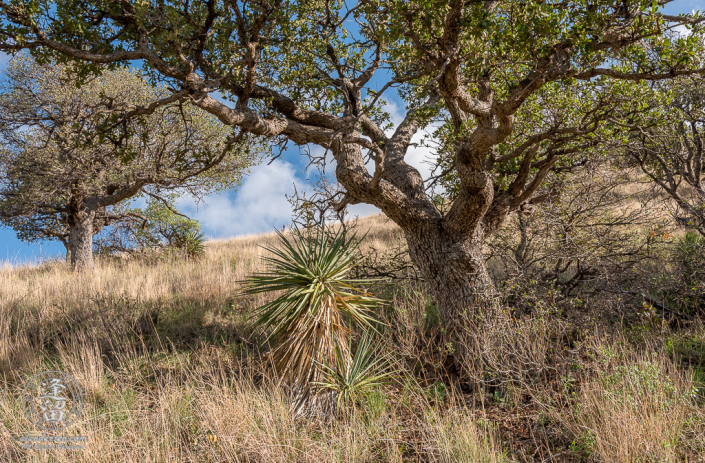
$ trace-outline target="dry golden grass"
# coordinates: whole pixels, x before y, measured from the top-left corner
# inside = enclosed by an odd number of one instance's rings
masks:
[[[37,266],[0,269],[0,378],[4,392],[0,398],[0,461],[65,462],[130,462],[235,461],[250,462],[403,461],[411,453],[425,454],[434,461],[450,462],[472,455],[471,461],[499,462],[505,460],[491,433],[460,414],[429,414],[410,431],[405,406],[380,394],[374,404],[350,414],[344,421],[306,422],[292,418],[287,397],[252,359],[258,356],[257,337],[250,338],[248,310],[264,301],[239,296],[240,281],[248,274],[261,269],[262,246],[273,245],[277,236],[270,234],[208,242],[205,259],[195,261],[99,260],[93,273],[75,274],[59,261]],[[73,376],[83,388],[85,403],[82,419],[60,435],[87,436],[85,448],[80,451],[21,449],[16,436],[40,434],[25,416],[20,398],[25,379],[46,369],[59,369]],[[400,238],[398,230],[380,217],[359,220],[360,233],[372,227],[365,245],[383,249]],[[408,393],[406,399],[423,402],[423,397]],[[455,427],[462,425],[462,432],[456,434]]]
[[[594,372],[581,386],[568,406],[554,410],[556,419],[562,424],[573,440],[573,449],[576,455],[590,456],[592,460],[617,463],[699,461],[697,454],[702,458],[705,418],[702,397],[698,399],[699,390],[694,383],[692,373],[677,368],[672,358],[654,353],[637,353],[628,349],[598,346],[596,350],[598,356]]]
[[[435,333],[427,331],[426,297],[410,289],[398,289],[393,297],[394,319],[387,331],[401,373],[396,384],[372,396],[343,418],[325,422],[295,420],[287,396],[269,374],[258,347],[262,337],[251,331],[250,310],[262,304],[267,296],[243,297],[238,293],[244,276],[261,269],[262,245],[275,245],[277,235],[269,234],[208,242],[203,260],[99,260],[94,273],[74,274],[62,262],[0,270],[0,461],[5,462],[352,462],[496,462],[533,459],[510,448],[489,411],[453,390],[444,401],[430,395],[433,380],[415,375],[413,362],[431,364],[436,361],[423,356]],[[552,416],[560,445],[574,441],[573,450],[546,450],[558,461],[626,462],[631,461],[696,461],[700,447],[692,443],[703,438],[703,398],[693,393],[692,377],[664,353],[645,358],[628,350],[618,357],[597,355],[581,387],[531,406],[536,421],[540,413]],[[82,418],[62,434],[88,437],[82,451],[22,450],[15,437],[40,434],[25,416],[20,398],[25,379],[46,369],[59,369],[73,376],[83,388],[86,403]],[[550,330],[539,320],[512,323],[472,347],[492,365],[511,358],[505,367],[515,372],[534,359],[539,368],[552,369],[545,359],[554,348]],[[376,217],[359,220],[358,231],[369,231],[362,249],[388,250],[402,242],[401,232],[389,221]],[[629,367],[648,364],[657,365],[656,379],[664,388],[647,389],[633,382]],[[531,381],[533,373],[526,370],[515,376],[526,396],[545,398],[550,385]],[[477,392],[487,406],[509,411],[517,404],[496,403]],[[612,383],[605,379],[619,372],[627,372]],[[619,395],[638,398],[638,402],[623,401]],[[593,349],[609,351],[602,343]]]

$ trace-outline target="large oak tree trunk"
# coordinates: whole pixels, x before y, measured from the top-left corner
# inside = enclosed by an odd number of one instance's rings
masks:
[[[452,222],[448,222],[427,199],[423,180],[418,172],[402,160],[407,145],[396,146],[390,142],[386,155],[386,167],[382,177],[385,181],[375,184],[374,179],[370,181],[358,147],[347,143],[333,148],[336,160],[336,177],[345,187],[349,196],[356,202],[366,201],[379,207],[404,231],[411,258],[426,282],[436,302],[446,333],[451,339],[459,341],[464,334],[472,333],[480,323],[493,313],[495,306],[495,288],[488,273],[483,253],[483,246],[486,236],[485,222],[494,192],[491,176],[481,171],[482,165],[474,166],[476,172],[463,167],[473,182],[463,190],[464,195],[454,205],[456,211]],[[491,230],[500,222],[506,211],[498,210],[490,219]]]
[[[472,347],[477,341],[476,337],[482,332],[482,328],[492,321],[497,314],[496,293],[493,283],[488,273],[483,253],[483,236],[478,236],[465,240],[455,240],[441,233],[434,233],[428,230],[419,230],[415,232],[407,232],[406,236],[411,258],[427,283],[441,317],[441,348],[445,358],[443,362],[445,371],[451,381],[460,380],[459,386],[472,378],[476,352]]]
[[[93,229],[96,212],[96,208],[90,208],[80,202],[72,200],[70,207],[71,211],[69,215],[69,237],[68,241],[71,263],[74,268],[79,271],[92,269],[94,267],[93,250]]]
[[[453,343],[453,348],[462,358],[467,335],[472,335],[483,321],[494,314],[496,293],[493,282],[489,275],[483,253],[484,234],[479,233],[468,239],[454,239],[435,227],[418,227],[405,232],[411,258],[428,284],[439,310],[447,339]]]

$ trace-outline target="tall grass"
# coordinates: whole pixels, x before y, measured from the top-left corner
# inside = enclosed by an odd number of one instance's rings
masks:
[[[617,353],[608,349],[602,348],[598,359],[600,366],[576,393],[571,405],[560,411],[557,417],[564,425],[572,438],[572,446],[576,455],[589,456],[596,460],[619,463],[638,462],[678,462],[689,454],[690,434],[696,432],[702,436],[703,409],[698,407],[698,391],[691,374],[677,369],[671,359],[663,355],[642,353],[636,354],[630,351]],[[704,449],[694,449],[698,453]]]
[[[449,417],[435,417],[409,411],[408,403],[423,403],[423,392],[410,389],[400,398],[378,391],[375,397],[341,420],[325,421],[295,419],[287,393],[278,386],[266,364],[258,362],[260,337],[253,335],[248,319],[252,309],[271,301],[266,293],[243,297],[238,282],[262,269],[262,245],[276,245],[275,234],[206,243],[206,258],[197,261],[163,260],[149,262],[117,259],[99,261],[93,273],[75,274],[63,263],[0,269],[0,462],[85,462],[320,462],[407,461],[410,455],[425,455],[429,461],[446,461],[468,444],[489,455],[501,454],[497,446],[472,420],[464,422],[465,434],[458,440]],[[40,434],[24,415],[20,392],[27,377],[47,369],[59,369],[73,376],[84,390],[85,403],[82,418],[61,435],[87,436],[84,450],[22,450],[15,437]],[[368,239],[379,248],[399,233],[381,221]],[[408,419],[414,415],[415,429],[408,428]]]
[[[641,348],[601,334],[582,344],[562,343],[563,323],[546,319],[513,320],[493,327],[484,338],[468,344],[468,369],[477,375],[476,389],[463,391],[443,363],[440,329],[434,305],[420,287],[394,287],[389,295],[393,306],[385,312],[384,349],[397,373],[392,383],[377,384],[356,400],[356,406],[332,420],[297,419],[292,412],[289,394],[278,385],[264,354],[264,337],[253,330],[249,321],[252,311],[275,298],[266,294],[242,296],[239,281],[262,269],[263,246],[276,246],[276,234],[207,242],[203,260],[99,260],[94,273],[75,274],[60,261],[39,266],[0,269],[0,462],[286,462],[337,462],[668,461],[697,461],[705,452],[704,396],[690,369],[669,349]],[[87,436],[84,451],[22,450],[14,437],[39,433],[24,415],[20,392],[30,375],[56,368],[74,376],[85,392],[84,416],[62,434]],[[360,223],[362,231],[372,227],[361,248],[393,246],[402,238],[398,229],[376,217]],[[692,351],[705,343],[678,342],[678,356],[699,359]]]

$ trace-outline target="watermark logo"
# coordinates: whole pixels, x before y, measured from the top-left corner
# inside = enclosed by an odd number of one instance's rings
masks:
[[[79,419],[83,408],[83,396],[81,388],[74,378],[67,374],[59,371],[46,371],[36,375],[29,379],[23,392],[23,402],[26,415],[37,427],[44,431],[61,431]],[[26,436],[18,438],[23,448],[40,449],[82,449],[82,445],[73,445],[85,442],[86,438],[81,436],[71,437],[48,435]]]
[[[83,407],[83,401],[82,390],[74,378],[67,374],[59,371],[47,371],[32,377],[28,382],[23,393],[24,408],[27,416],[35,425],[44,430],[54,431],[66,428],[79,418]]]

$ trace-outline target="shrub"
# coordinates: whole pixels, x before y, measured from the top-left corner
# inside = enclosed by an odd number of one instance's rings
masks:
[[[148,200],[146,207],[130,209],[128,205],[119,206],[121,214],[129,214],[130,220],[124,220],[109,228],[98,236],[96,247],[101,254],[112,254],[116,252],[124,252],[129,253],[156,250],[166,251],[166,255],[178,254],[194,259],[202,257],[205,253],[205,238],[198,221],[180,214],[175,208],[173,199],[167,198],[166,202],[159,200]]]
[[[690,231],[677,240],[670,251],[670,258],[671,264],[670,268],[664,269],[656,280],[655,289],[671,308],[688,315],[694,315],[700,313],[705,307],[705,239],[697,233]]]
[[[183,228],[176,233],[173,247],[183,250],[187,257],[192,258],[201,258],[205,253],[205,237],[203,233],[199,231],[200,225],[198,228],[194,227],[193,228],[189,227]]]

